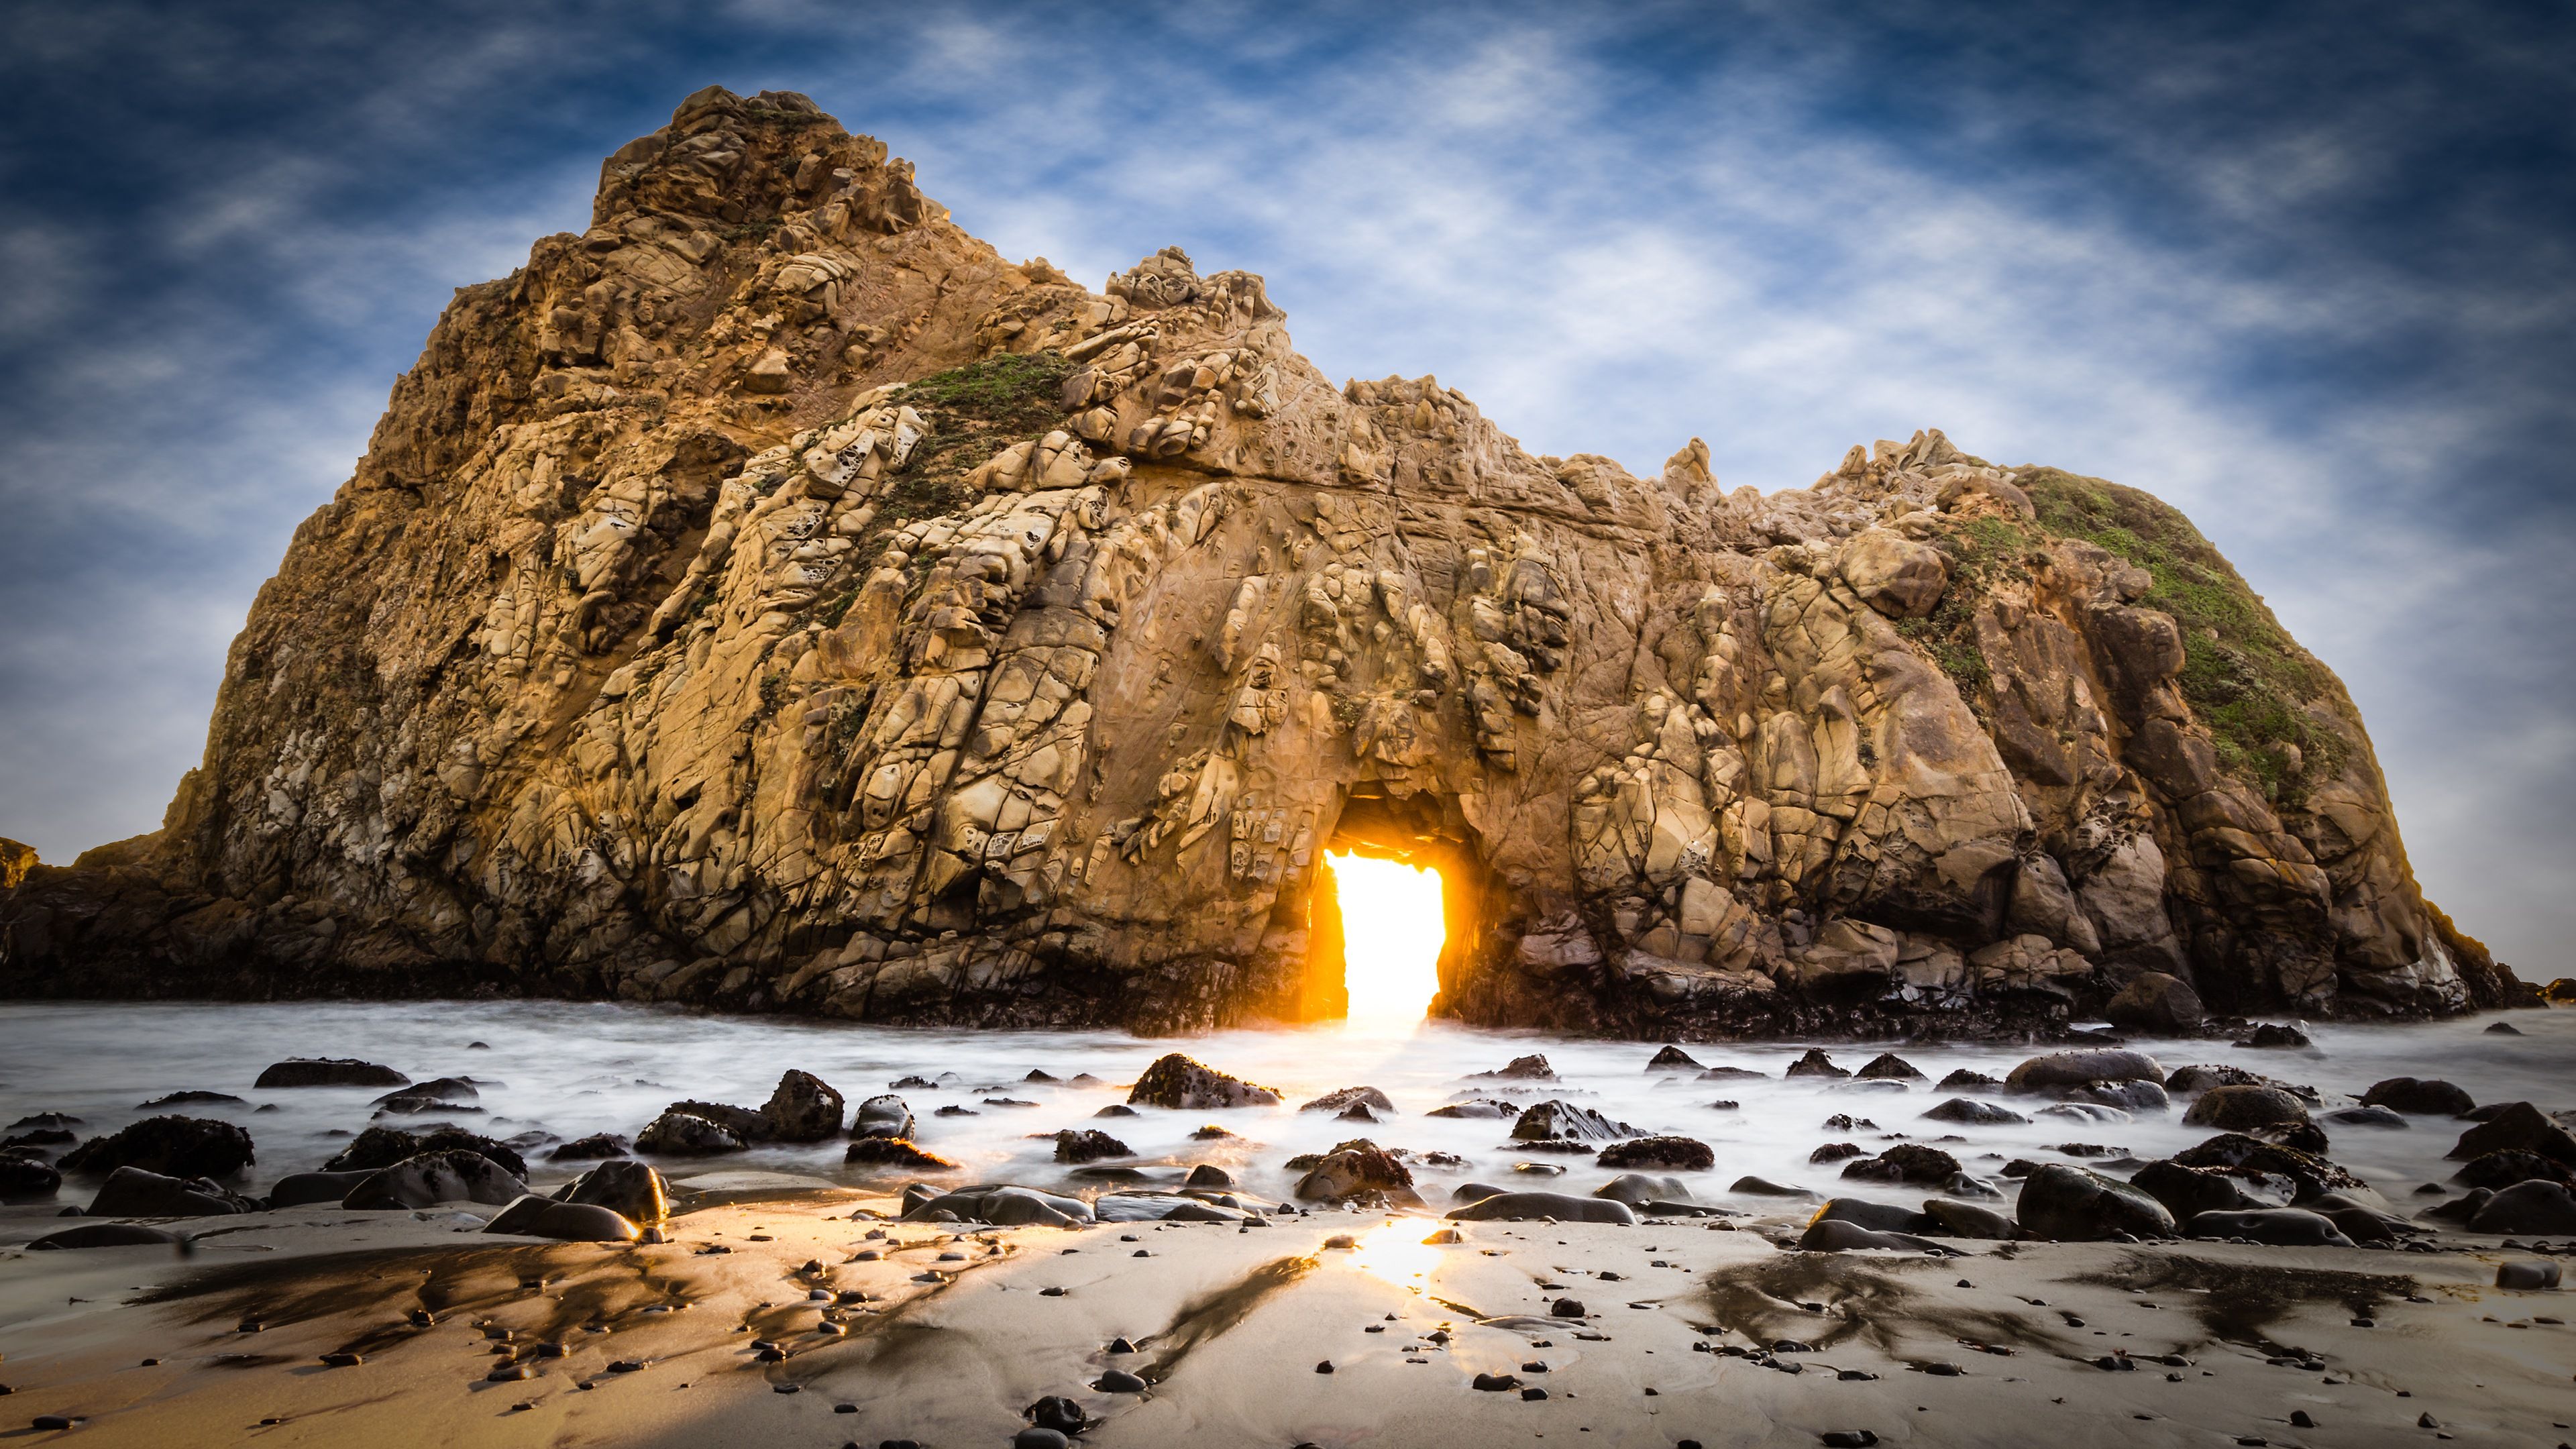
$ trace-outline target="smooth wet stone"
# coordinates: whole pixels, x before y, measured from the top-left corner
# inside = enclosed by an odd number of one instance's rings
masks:
[[[2471,1232],[2495,1234],[2576,1235],[2576,1194],[2557,1182],[2535,1180],[2519,1183],[2495,1192],[2467,1221]]]
[[[1808,1189],[1776,1183],[1758,1176],[1747,1175],[1736,1180],[1729,1187],[1728,1192],[1747,1195],[1816,1200],[1817,1194]]]
[[[175,1177],[229,1178],[254,1162],[254,1146],[251,1134],[234,1124],[218,1120],[164,1115],[143,1119],[115,1133],[90,1139],[64,1156],[58,1165],[63,1173],[104,1175],[126,1166]]]
[[[2420,1115],[2464,1116],[2478,1109],[2475,1100],[2465,1089],[2443,1079],[2421,1079],[2413,1077],[2394,1077],[2374,1083],[2359,1099],[2365,1105],[2386,1107],[2398,1112]]]
[[[172,1247],[182,1242],[184,1235],[175,1231],[124,1223],[97,1223],[80,1225],[36,1238],[27,1245],[32,1250],[62,1250],[136,1246]]]
[[[592,1168],[553,1194],[556,1201],[607,1208],[634,1225],[645,1226],[663,1222],[669,1215],[669,1188],[663,1176],[648,1164],[633,1160],[613,1160]]]
[[[2353,1246],[2353,1242],[2327,1216],[2297,1208],[2266,1208],[2249,1210],[2202,1212],[2188,1221],[2185,1232],[2193,1238],[2243,1238],[2268,1246]]]
[[[206,1178],[185,1179],[122,1166],[111,1173],[85,1211],[90,1217],[189,1217],[230,1214],[254,1210],[258,1205],[231,1193]]]
[[[355,1059],[316,1059],[290,1058],[267,1067],[253,1084],[257,1089],[275,1089],[330,1086],[405,1087],[412,1083],[408,1076],[392,1068]]]
[[[2058,1241],[2096,1241],[2124,1233],[2139,1237],[2170,1236],[2176,1228],[2172,1215],[2147,1191],[2081,1168],[2055,1163],[2040,1165],[2026,1177],[2017,1208],[2017,1221],[2024,1232]]]
[[[562,1202],[529,1193],[510,1203],[482,1229],[486,1233],[541,1237],[561,1241],[602,1242],[634,1242],[642,1235],[637,1224],[612,1209],[597,1204]]]
[[[1635,1224],[1637,1215],[1627,1204],[1607,1199],[1579,1197],[1568,1194],[1526,1191],[1501,1193],[1452,1209],[1445,1216],[1451,1220],[1474,1221],[1553,1218],[1560,1221],[1626,1224]]]
[[[853,1138],[892,1138],[911,1139],[915,1134],[915,1118],[905,1099],[899,1095],[888,1093],[870,1097],[860,1102],[852,1118],[850,1131]]]
[[[421,1154],[373,1173],[352,1190],[342,1203],[352,1209],[418,1209],[445,1202],[467,1201],[505,1207],[527,1192],[525,1182],[481,1153],[455,1150]]]
[[[547,1155],[550,1161],[592,1161],[627,1157],[631,1145],[623,1136],[611,1133],[600,1133],[563,1143]]]
[[[1692,1195],[1687,1185],[1675,1177],[1657,1177],[1630,1171],[1615,1177],[1595,1190],[1593,1196],[1622,1202],[1635,1206],[1659,1200],[1688,1201]],[[1485,1189],[1487,1196],[1497,1190]]]
[[[526,1177],[526,1164],[520,1153],[508,1144],[451,1126],[434,1128],[419,1134],[388,1127],[369,1127],[323,1166],[324,1171],[379,1170],[424,1153],[463,1150],[481,1154],[520,1178]]]
[[[1372,1086],[1355,1086],[1337,1090],[1302,1104],[1298,1110],[1302,1112],[1320,1112],[1343,1113],[1356,1106],[1366,1108],[1375,1113],[1393,1114],[1396,1109],[1385,1093]]]
[[[1914,1233],[1928,1230],[1933,1224],[1926,1214],[1902,1206],[1849,1197],[1834,1197],[1823,1204],[1809,1221],[1841,1221],[1878,1231]]]

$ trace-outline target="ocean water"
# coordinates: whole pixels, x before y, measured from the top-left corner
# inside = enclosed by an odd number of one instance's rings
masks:
[[[10,1004],[0,1007],[0,1124],[43,1110],[73,1113],[85,1134],[112,1131],[147,1114],[138,1104],[178,1089],[214,1090],[247,1101],[160,1109],[238,1121],[256,1140],[253,1191],[289,1172],[314,1169],[372,1120],[410,1129],[443,1119],[496,1138],[637,1133],[668,1102],[689,1097],[759,1106],[786,1068],[812,1071],[855,1103],[902,1077],[954,1075],[937,1090],[906,1090],[922,1144],[962,1165],[952,1179],[1101,1191],[1053,1161],[1048,1132],[1098,1126],[1136,1149],[1130,1164],[1151,1170],[1213,1161],[1255,1194],[1286,1196],[1295,1179],[1284,1161],[1352,1137],[1464,1158],[1466,1167],[1417,1172],[1422,1195],[1444,1208],[1457,1181],[1587,1192],[1613,1174],[1583,1158],[1530,1153],[1508,1141],[1509,1121],[1436,1119],[1422,1114],[1461,1096],[1562,1097],[1648,1131],[1694,1136],[1716,1149],[1715,1169],[1682,1175],[1703,1200],[1776,1209],[1777,1200],[1729,1198],[1725,1188],[1741,1175],[1895,1202],[1919,1202],[1924,1190],[1842,1182],[1839,1164],[1808,1164],[1818,1143],[1850,1140],[1874,1152],[1895,1134],[1939,1144],[1989,1179],[2012,1157],[2063,1161],[2055,1146],[2078,1141],[2161,1157],[2209,1136],[2173,1111],[2104,1124],[2041,1116],[2026,1126],[1959,1127],[1920,1118],[1946,1095],[1922,1081],[1898,1089],[1780,1075],[1805,1044],[1692,1044],[1699,1062],[1762,1071],[1764,1078],[1718,1081],[1644,1070],[1657,1046],[1438,1025],[1239,1030],[1171,1040],[1113,1033],[898,1029],[829,1022],[719,1016],[642,1005],[550,1002]],[[2576,1011],[2554,1009],[2404,1026],[2311,1026],[2314,1051],[2250,1050],[2208,1041],[2133,1043],[2167,1066],[2227,1062],[2324,1091],[2330,1109],[2391,1075],[2446,1077],[2485,1102],[2529,1099],[2546,1110],[2576,1104]],[[480,1082],[479,1113],[373,1119],[374,1088],[254,1089],[262,1068],[287,1056],[356,1057],[393,1066],[417,1080],[460,1075]],[[1175,1050],[1282,1092],[1281,1107],[1094,1119],[1152,1059]],[[2416,1183],[2445,1181],[2460,1123],[2416,1117],[2405,1131],[2331,1127],[2334,1157],[2406,1210]],[[887,1188],[919,1174],[843,1167],[839,1141],[659,1162],[673,1177],[746,1167]],[[1997,1076],[2041,1048],[1926,1044],[1892,1048],[1935,1081],[1958,1066]],[[1374,1127],[1297,1109],[1314,1096],[1358,1084],[1381,1088],[1399,1111]],[[1524,1053],[1543,1053],[1563,1079],[1554,1086],[1469,1079]],[[548,1162],[542,1144],[525,1151],[538,1187],[572,1176],[582,1164]],[[1883,1047],[1825,1042],[1838,1065],[1857,1069]],[[1023,1080],[1031,1071],[1099,1077],[1101,1086],[1040,1085]],[[1552,1180],[1513,1173],[1525,1161],[1566,1167]],[[1209,1121],[1238,1135],[1204,1143],[1189,1134]],[[1826,1128],[1833,1114],[1869,1119],[1876,1127]],[[1974,1094],[2030,1114],[2038,1102]],[[2488,1034],[2491,1020],[2510,1020],[2522,1035]],[[954,1104],[976,1116],[934,1116]]]

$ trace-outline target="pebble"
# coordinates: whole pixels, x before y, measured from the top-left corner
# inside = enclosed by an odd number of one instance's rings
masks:
[[[320,1361],[325,1365],[331,1367],[347,1367],[361,1365],[364,1361],[362,1356],[353,1352],[333,1352],[320,1355]],[[146,1363],[157,1362],[148,1359]]]

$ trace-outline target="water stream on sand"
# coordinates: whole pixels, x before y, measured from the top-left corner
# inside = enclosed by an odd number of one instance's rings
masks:
[[[2101,1144],[2149,1159],[2210,1136],[2174,1112],[2103,1124],[2041,1116],[2024,1126],[1956,1127],[1919,1118],[1946,1095],[1930,1084],[1960,1066],[1998,1077],[2039,1047],[1929,1044],[1894,1048],[1930,1079],[1904,1086],[1781,1076],[1805,1044],[1702,1044],[1687,1048],[1700,1063],[1761,1071],[1762,1079],[1713,1080],[1643,1070],[1656,1045],[1449,1027],[1239,1030],[1181,1039],[1144,1039],[1120,1033],[912,1029],[705,1014],[625,1004],[541,1002],[10,1004],[0,1010],[0,1124],[49,1109],[82,1117],[82,1134],[109,1132],[148,1114],[138,1104],[176,1090],[214,1090],[247,1100],[156,1109],[238,1121],[257,1142],[252,1187],[319,1165],[368,1124],[377,1088],[254,1089],[263,1067],[288,1056],[356,1057],[393,1066],[418,1080],[460,1075],[480,1082],[480,1112],[379,1119],[413,1131],[443,1119],[501,1140],[536,1133],[524,1155],[541,1187],[571,1176],[581,1164],[547,1162],[548,1140],[638,1131],[667,1103],[687,1097],[759,1106],[785,1068],[810,1070],[855,1102],[908,1075],[943,1079],[940,1090],[906,1090],[923,1145],[962,1164],[949,1180],[1070,1184],[1042,1132],[1099,1126],[1136,1149],[1135,1166],[1217,1162],[1253,1193],[1285,1196],[1295,1179],[1283,1162],[1352,1137],[1465,1158],[1466,1168],[1416,1173],[1424,1198],[1445,1209],[1452,1183],[1470,1179],[1585,1193],[1612,1175],[1587,1159],[1516,1150],[1506,1121],[1432,1119],[1422,1114],[1458,1097],[1566,1098],[1648,1131],[1691,1135],[1715,1147],[1715,1169],[1684,1176],[1702,1199],[1773,1209],[1777,1200],[1730,1199],[1724,1189],[1742,1175],[1910,1204],[1924,1191],[1841,1182],[1838,1164],[1808,1164],[1819,1143],[1849,1140],[1875,1153],[1893,1132],[1944,1145],[1973,1173],[1993,1180],[2008,1159],[2060,1160],[2059,1143]],[[2167,1066],[2225,1062],[2324,1091],[2330,1109],[2389,1076],[2445,1077],[2484,1103],[2528,1099],[2545,1109],[2566,1107],[2576,1054],[2576,1011],[2527,1011],[2412,1026],[2310,1026],[2314,1051],[2244,1050],[2219,1042],[2136,1042]],[[1282,1107],[1094,1119],[1152,1059],[1176,1050],[1283,1093]],[[2410,1211],[2416,1183],[2446,1181],[2460,1123],[2419,1116],[2404,1130],[2330,1126],[2333,1157]],[[754,1168],[890,1189],[912,1174],[843,1167],[839,1141],[659,1163],[675,1175]],[[1388,1093],[1399,1113],[1374,1127],[1296,1108],[1324,1092],[1365,1083]],[[1563,1079],[1554,1087],[1466,1079],[1524,1053],[1544,1053]],[[1858,1068],[1882,1046],[1825,1043],[1841,1067]],[[1090,1072],[1103,1086],[1048,1086],[1024,1081],[1033,1068],[1063,1079]],[[1521,1161],[1565,1166],[1562,1178],[1511,1175]],[[1190,1131],[1214,1120],[1238,1137],[1200,1143]],[[1878,1127],[1826,1128],[1832,1114],[1872,1119]],[[2522,1035],[2487,1034],[2496,1019],[2510,1020]],[[934,1116],[953,1104],[977,1115]]]

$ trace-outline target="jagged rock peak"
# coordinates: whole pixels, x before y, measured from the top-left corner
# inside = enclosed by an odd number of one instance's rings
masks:
[[[2516,983],[2419,896],[2352,703],[2180,514],[2117,484],[1970,457],[1935,429],[1853,450],[1808,489],[1723,491],[1697,438],[1644,480],[1600,456],[1532,457],[1436,378],[1328,381],[1295,350],[1260,278],[1163,249],[1090,292],[1041,259],[1013,265],[955,226],[902,163],[794,94],[706,89],[606,161],[588,230],[541,239],[513,276],[457,293],[341,492],[304,525],[232,650],[203,765],[184,780],[162,830],[55,869],[12,857],[0,912],[0,987],[17,994],[398,994],[499,989],[796,1010],[872,1020],[1109,1023],[1163,1029],[1338,1011],[1341,930],[1318,854],[1350,847],[1440,866],[1453,904],[1437,1011],[1474,1022],[1691,1037],[1935,1024],[1945,1033],[2048,1030],[2151,971],[2189,983],[2212,1009],[2418,1014],[2507,999]]]

